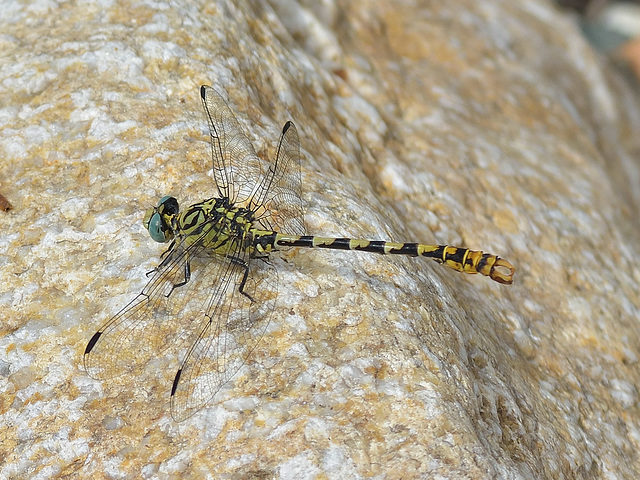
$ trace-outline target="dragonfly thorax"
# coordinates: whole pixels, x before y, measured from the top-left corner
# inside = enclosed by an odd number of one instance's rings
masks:
[[[196,242],[207,248],[223,255],[229,246],[228,240],[234,238],[242,244],[241,248],[247,249],[252,246],[254,214],[251,210],[241,207],[232,206],[227,198],[211,198],[189,206],[185,211],[180,212],[177,200],[170,196],[165,196],[158,202],[158,206],[147,211],[144,218],[144,224],[153,239],[160,243],[166,243],[178,237],[185,247]]]

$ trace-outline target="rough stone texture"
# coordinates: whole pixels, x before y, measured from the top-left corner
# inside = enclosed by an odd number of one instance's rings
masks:
[[[640,111],[638,97],[584,42],[574,25],[548,3],[531,0],[470,2],[295,2],[274,0],[267,5],[260,1],[147,3],[3,2],[0,23],[0,189],[15,209],[0,213],[0,439],[0,478],[523,478],[639,478],[640,426],[638,400],[639,291]],[[176,360],[168,351],[158,355],[156,375],[102,382],[88,378],[81,368],[82,353],[91,334],[140,290],[163,249],[141,227],[142,212],[167,192],[190,201],[213,195],[197,87],[208,83],[223,91],[259,153],[270,155],[283,122],[294,119],[301,134],[309,232],[320,234],[457,244],[500,254],[518,266],[516,281],[511,287],[453,272],[428,261],[343,252],[290,251],[273,257],[281,278],[277,314],[251,360],[204,411],[177,425],[168,414],[168,397]]]

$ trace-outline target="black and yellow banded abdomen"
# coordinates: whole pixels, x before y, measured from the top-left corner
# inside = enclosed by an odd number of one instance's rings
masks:
[[[458,247],[439,245],[427,245],[416,243],[400,243],[344,238],[330,238],[314,236],[295,236],[280,234],[275,234],[275,247],[300,247],[363,251],[380,254],[391,254],[413,256],[425,256],[460,272],[487,276],[499,283],[512,284],[515,267],[507,261],[495,255]]]

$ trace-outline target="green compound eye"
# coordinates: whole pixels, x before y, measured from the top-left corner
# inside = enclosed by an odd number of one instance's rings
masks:
[[[160,213],[164,215],[173,215],[177,214],[179,210],[179,206],[177,201],[174,197],[170,196],[165,196],[160,199],[157,209]]]
[[[177,200],[173,197],[164,195],[158,203],[157,207],[147,210],[143,222],[144,226],[149,232],[152,239],[157,242],[162,243],[166,243],[174,237],[173,232],[167,223],[165,217],[168,216],[172,217],[178,214],[179,210],[179,206]]]
[[[159,213],[154,212],[151,216],[146,226],[150,234],[151,238],[155,241],[161,243],[167,242],[165,232],[167,228],[162,219]]]

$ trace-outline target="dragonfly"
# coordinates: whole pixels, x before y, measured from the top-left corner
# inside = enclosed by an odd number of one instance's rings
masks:
[[[176,421],[185,420],[208,404],[218,392],[241,368],[260,341],[275,310],[278,282],[277,270],[268,262],[270,253],[285,247],[304,247],[426,257],[459,272],[484,275],[501,284],[512,284],[515,269],[512,264],[496,255],[453,246],[314,236],[307,235],[303,218],[300,145],[297,128],[290,120],[283,126],[273,162],[260,158],[223,97],[211,87],[204,85],[199,90],[209,127],[215,196],[180,210],[178,201],[172,196],[163,196],[157,205],[146,212],[143,223],[154,241],[169,244],[157,267],[147,274],[150,278],[140,294],[109,320],[91,337],[84,352],[84,368],[91,377],[104,380],[138,370],[171,347],[182,350],[182,361],[174,376],[170,392],[170,413]]]

